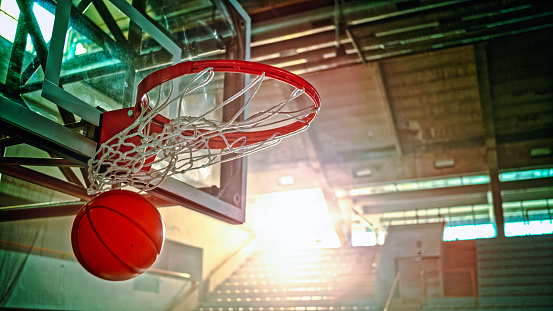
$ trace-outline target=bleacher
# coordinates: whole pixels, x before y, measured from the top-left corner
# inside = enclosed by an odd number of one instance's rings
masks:
[[[277,251],[261,251],[256,253],[248,260],[229,278],[221,284],[200,303],[198,310],[203,311],[235,311],[270,310],[379,310],[378,304],[374,299],[374,269],[373,265],[379,246],[373,247],[363,247],[328,249]]]
[[[553,310],[553,236],[530,236],[528,237],[517,237],[501,239],[479,240],[477,245],[479,296],[479,306],[486,308],[508,309]]]
[[[375,294],[375,264],[379,246],[331,249],[280,251],[261,251],[256,253],[215,290],[204,297],[197,310],[202,311],[254,311],[277,310],[383,310]],[[425,298],[421,310],[443,311],[448,310],[466,311],[483,310],[489,311],[504,310],[531,311],[553,310],[553,235],[478,240],[472,243],[472,257],[476,256],[476,292],[472,290],[471,282],[467,278],[464,283],[459,276],[444,277],[444,295]],[[444,254],[444,270],[455,268],[455,264],[461,261],[471,262],[447,250]],[[404,300],[404,304],[392,303],[389,310],[412,310]],[[467,244],[453,244],[458,251],[470,257]],[[459,288],[461,282],[465,288]],[[471,293],[477,293],[475,298]]]
[[[479,310],[493,311],[500,310],[534,311],[539,310],[553,310],[553,236],[549,235],[535,236],[514,237],[498,239],[484,239],[476,241],[478,295],[476,304],[471,297],[431,298],[427,299],[423,309],[436,311],[447,310],[456,310],[460,311]]]

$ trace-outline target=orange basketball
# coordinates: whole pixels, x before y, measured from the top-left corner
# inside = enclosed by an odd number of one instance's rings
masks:
[[[97,196],[81,208],[74,221],[71,234],[72,247],[75,255],[81,265],[90,273],[100,278],[113,281],[126,280],[133,278],[143,273],[154,263],[161,251],[164,242],[165,230],[161,217],[156,207],[150,202],[139,194],[124,190],[113,190],[101,194]]]

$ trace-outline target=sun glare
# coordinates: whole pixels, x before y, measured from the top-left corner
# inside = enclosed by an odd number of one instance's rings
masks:
[[[263,195],[255,197],[248,202],[248,212],[253,230],[259,236],[263,248],[284,248],[288,249],[303,248],[331,248],[340,246],[339,239],[334,231],[330,215],[321,189],[317,188],[282,192]]]

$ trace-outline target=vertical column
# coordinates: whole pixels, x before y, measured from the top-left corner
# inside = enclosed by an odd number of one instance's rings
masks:
[[[482,119],[484,127],[486,154],[486,162],[488,167],[490,179],[490,189],[492,200],[497,236],[499,238],[504,237],[504,219],[501,192],[501,187],[499,177],[499,169],[493,112],[493,104],[490,84],[489,79],[488,67],[485,43],[475,45],[474,49],[476,68],[478,81],[480,100],[482,111]]]

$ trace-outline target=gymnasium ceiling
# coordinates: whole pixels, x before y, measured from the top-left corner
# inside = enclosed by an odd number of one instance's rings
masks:
[[[551,167],[553,139],[553,73],[552,48],[553,4],[535,1],[276,1],[262,7],[258,1],[241,1],[253,20],[252,43],[252,58],[300,73],[315,85],[322,97],[322,111],[308,132],[284,142],[273,151],[250,157],[248,192],[252,194],[322,186],[330,190],[324,193],[329,206],[353,206],[355,221],[368,226],[375,221],[369,215],[375,213],[458,206],[471,206],[490,203],[490,183],[414,191],[403,191],[404,182],[438,180],[459,176],[492,176],[497,173],[532,168]],[[498,183],[504,202],[549,198],[553,184],[550,177],[536,181]],[[294,184],[281,185],[280,178],[291,175]]]
[[[549,1],[514,0],[510,1],[335,1],[281,0],[262,1],[238,0],[252,20],[251,60],[278,66],[301,75],[317,88],[322,98],[322,110],[308,131],[290,138],[272,149],[249,157],[248,196],[255,197],[266,193],[321,187],[332,210],[338,211],[340,205],[353,207],[358,223],[369,224],[372,213],[489,203],[489,183],[405,192],[378,193],[373,187],[391,185],[397,190],[401,182],[432,180],[461,176],[491,176],[492,183],[498,172],[552,167],[553,125],[553,3]],[[504,200],[516,201],[549,197],[553,186],[553,177],[536,180],[496,184],[504,193]],[[187,2],[187,15],[194,14],[193,5]]]

